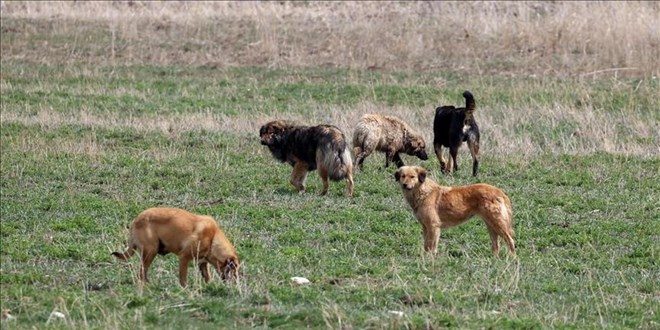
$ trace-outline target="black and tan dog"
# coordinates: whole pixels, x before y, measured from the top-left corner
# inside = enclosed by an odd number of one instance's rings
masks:
[[[362,168],[364,160],[368,156],[374,151],[384,152],[386,157],[385,162],[385,167],[389,167],[390,162],[394,162],[399,167],[404,166],[400,153],[416,156],[422,160],[428,159],[425,149],[426,145],[423,136],[415,131],[406,123],[402,120],[396,117],[377,114],[365,114],[360,120],[356,126],[353,135],[353,149],[355,157],[355,162],[354,166]]]
[[[509,249],[511,254],[515,256],[515,246],[512,219],[512,207],[509,199],[503,191],[496,187],[486,184],[476,184],[453,187],[441,186],[428,177],[426,169],[416,166],[403,166],[394,174],[396,181],[400,183],[404,197],[412,209],[414,214],[422,226],[425,252],[436,253],[441,230],[461,224],[476,215],[482,218],[490,235],[492,252],[496,257],[499,253],[499,237],[503,238]]]
[[[141,252],[141,265],[139,273],[139,278],[142,283],[147,282],[147,271],[157,254],[165,255],[171,252],[179,256],[179,281],[181,286],[185,287],[187,283],[187,273],[190,260],[196,260],[204,280],[208,282],[210,278],[208,263],[212,266],[224,280],[230,281],[238,278],[239,259],[233,246],[226,237],[223,231],[212,217],[194,214],[181,209],[173,208],[150,208],[140,213],[133,221],[130,226],[130,233],[127,252],[112,252],[114,256],[122,260],[127,260],[137,251]]]
[[[479,164],[479,145],[480,135],[478,126],[474,118],[474,112],[476,107],[473,95],[469,91],[465,91],[463,95],[466,101],[466,108],[456,108],[453,106],[442,106],[437,108],[435,114],[433,127],[434,137],[434,149],[443,173],[448,173],[458,170],[457,154],[459,149],[463,142],[467,142],[473,161],[472,172],[473,176],[477,176]],[[449,148],[450,156],[446,163],[442,154],[442,146]]]
[[[282,162],[286,162],[293,166],[293,170],[290,181],[299,192],[303,192],[305,188],[305,180],[308,172],[318,169],[323,185],[322,194],[326,194],[329,186],[328,179],[335,181],[346,179],[348,196],[352,196],[353,190],[353,167],[351,155],[344,135],[340,129],[331,125],[305,126],[285,121],[276,120],[267,123],[260,128],[261,144],[267,146],[275,158]]]

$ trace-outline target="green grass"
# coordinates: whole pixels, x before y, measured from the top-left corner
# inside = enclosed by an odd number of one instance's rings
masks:
[[[492,258],[486,229],[478,218],[442,233],[439,254],[434,258],[422,253],[421,230],[393,179],[393,168],[383,169],[383,155],[368,157],[365,170],[357,173],[354,198],[344,197],[345,183],[332,183],[328,196],[318,196],[322,186],[317,172],[309,173],[307,193],[297,194],[289,183],[290,166],[276,162],[260,143],[252,125],[229,131],[191,128],[171,131],[139,125],[146,119],[175,115],[185,118],[208,111],[229,121],[290,115],[322,116],[324,106],[356,106],[365,100],[384,107],[431,108],[440,101],[459,103],[464,85],[479,92],[482,102],[492,108],[551,107],[558,104],[616,114],[634,112],[650,122],[657,121],[657,81],[625,81],[535,80],[445,75],[449,89],[433,85],[433,74],[382,73],[350,70],[241,68],[208,70],[203,67],[39,67],[31,63],[3,62],[1,148],[1,250],[0,293],[2,307],[17,319],[1,321],[4,328],[248,328],[252,327],[311,328],[657,328],[660,323],[658,245],[660,229],[660,158],[601,152],[569,154],[551,149],[532,155],[491,153],[485,143],[480,176],[474,180],[469,174],[469,155],[462,149],[458,174],[441,176],[436,159],[423,162],[404,155],[404,162],[426,166],[434,179],[451,186],[483,181],[503,188],[513,202],[518,258]],[[237,248],[242,261],[243,277],[238,285],[202,284],[197,272],[191,274],[189,289],[178,288],[175,256],[157,258],[150,272],[152,282],[140,291],[135,283],[136,259],[124,264],[111,258],[110,252],[124,248],[128,222],[142,210],[160,204],[215,216]],[[520,126],[517,133],[538,144],[566,139],[581,123],[568,121],[550,126]],[[43,113],[73,116],[71,122],[48,125],[47,120],[29,122]],[[89,124],[76,116],[88,113],[108,120],[108,124]],[[305,276],[313,282],[305,287],[291,284],[291,276]],[[657,148],[657,134],[638,143]],[[53,309],[66,314],[65,320],[48,319]],[[111,121],[129,118],[136,126],[113,125]],[[393,310],[405,312],[401,318],[389,313]],[[484,127],[486,134],[497,129]]]
[[[128,115],[148,115],[208,111],[241,117],[247,109],[270,113],[274,110],[308,114],[304,105],[311,102],[320,104],[352,106],[365,101],[391,106],[400,105],[431,110],[440,104],[464,105],[462,93],[466,88],[474,91],[480,106],[504,105],[518,107],[542,106],[547,107],[560,103],[576,107],[592,107],[596,110],[619,114],[639,112],[655,120],[660,120],[660,115],[656,110],[659,104],[655,93],[660,87],[660,79],[633,79],[622,81],[592,81],[576,79],[548,78],[543,79],[533,78],[506,79],[492,76],[458,76],[450,72],[414,73],[390,73],[334,69],[280,69],[266,70],[254,68],[209,69],[205,66],[193,67],[115,66],[111,67],[72,67],[64,70],[57,66],[39,66],[29,63],[13,63],[3,68],[3,80],[8,86],[3,92],[3,102],[8,106],[19,104],[32,111],[48,106],[60,113],[76,113],[81,110],[102,114],[118,112]],[[441,79],[448,87],[436,85],[436,79]]]

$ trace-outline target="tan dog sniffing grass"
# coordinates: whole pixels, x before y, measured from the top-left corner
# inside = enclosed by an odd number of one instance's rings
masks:
[[[139,214],[132,222],[130,228],[130,234],[127,252],[113,252],[112,254],[119,259],[126,260],[132,256],[136,250],[141,252],[141,265],[139,273],[139,278],[142,283],[147,282],[147,271],[157,254],[165,255],[171,252],[179,256],[179,282],[182,287],[186,287],[188,266],[191,260],[196,260],[205,282],[209,281],[211,277],[208,270],[208,264],[214,267],[223,280],[228,281],[238,279],[239,259],[233,246],[217,223],[212,217],[194,214],[181,209],[173,208],[150,208]]]
[[[441,186],[427,177],[427,172],[424,168],[417,166],[405,166],[398,169],[395,173],[395,178],[400,184],[404,196],[422,226],[425,251],[436,253],[441,229],[452,227],[461,224],[475,215],[480,216],[485,223],[490,236],[492,252],[496,257],[499,253],[499,245],[498,238],[502,237],[507,245],[511,254],[515,256],[515,246],[512,219],[512,209],[510,201],[506,194],[496,187],[486,184],[475,184],[463,186],[451,187]]]
[[[406,123],[398,117],[381,115],[382,114],[364,114],[354,129],[353,138],[353,149],[355,157],[354,167],[358,167],[362,169],[364,160],[375,151],[377,151],[385,153],[385,167],[389,167],[389,164],[394,162],[398,168],[404,165],[399,153],[405,153],[409,155],[415,156],[422,160],[427,160],[428,157],[425,150],[426,146],[423,136],[414,130]]]

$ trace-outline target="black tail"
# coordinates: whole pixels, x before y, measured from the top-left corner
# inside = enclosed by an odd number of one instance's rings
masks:
[[[466,118],[472,117],[473,114],[476,108],[476,106],[473,95],[468,91],[464,91],[463,96],[465,98],[466,102]]]

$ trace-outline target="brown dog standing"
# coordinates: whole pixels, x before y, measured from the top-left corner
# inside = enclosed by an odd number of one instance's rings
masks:
[[[327,193],[329,186],[329,180],[338,181],[345,178],[347,185],[347,196],[353,196],[353,165],[349,149],[344,134],[337,126],[329,125],[305,126],[286,121],[276,120],[267,123],[262,126],[259,133],[261,144],[267,146],[271,153],[277,160],[288,163],[293,167],[290,182],[299,192],[305,191],[305,181],[308,173],[317,169],[323,183],[322,196]]]
[[[476,184],[454,187],[441,186],[427,177],[427,172],[424,168],[417,166],[403,166],[395,174],[395,178],[401,185],[403,194],[418,220],[422,226],[425,251],[435,253],[441,230],[461,224],[475,215],[480,216],[485,223],[490,236],[492,253],[497,256],[499,252],[499,245],[498,238],[502,236],[512,255],[515,255],[515,246],[512,219],[512,207],[509,199],[503,191],[493,186],[486,184]]]
[[[112,254],[119,259],[126,260],[132,256],[136,250],[141,252],[142,261],[138,278],[143,282],[147,282],[147,270],[157,254],[165,255],[171,252],[179,256],[179,282],[184,288],[187,283],[187,272],[190,261],[194,259],[198,262],[200,272],[207,283],[211,279],[207,265],[210,263],[224,280],[232,280],[238,277],[239,260],[234,248],[214,219],[208,216],[194,214],[181,209],[173,208],[150,208],[139,214],[133,221],[130,227],[130,235],[127,252],[113,252]]]
[[[355,157],[355,162],[354,167],[358,167],[362,168],[364,160],[368,156],[374,151],[384,152],[386,156],[385,167],[389,167],[390,162],[394,162],[398,167],[405,166],[399,154],[402,152],[407,154],[416,156],[422,160],[428,159],[425,149],[425,141],[421,134],[414,131],[410,126],[400,119],[396,117],[377,114],[365,114],[360,120],[356,126],[353,135],[353,149]]]

